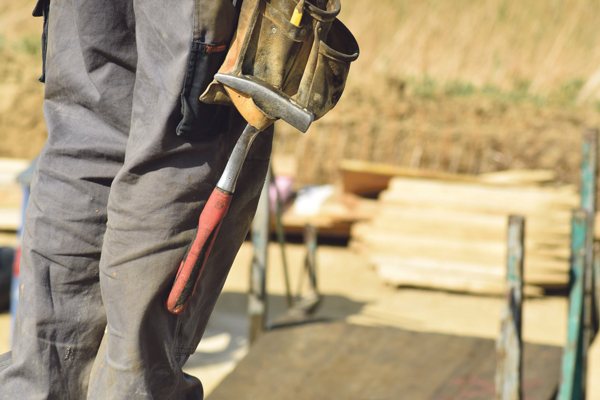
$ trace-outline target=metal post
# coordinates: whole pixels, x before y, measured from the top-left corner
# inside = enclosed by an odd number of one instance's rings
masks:
[[[317,269],[316,252],[317,248],[318,234],[318,228],[310,224],[305,226],[304,237],[305,242],[307,250],[305,261],[305,265],[309,279],[311,290],[314,295],[318,297]]]
[[[298,282],[296,300],[292,312],[293,313],[304,316],[312,314],[316,311],[321,301],[321,296],[318,290],[317,265],[316,255],[318,240],[318,228],[310,224],[306,224],[304,231],[304,238],[306,249],[306,254],[304,262],[304,268],[301,272]],[[306,275],[308,279],[308,289],[306,293],[302,293],[302,289],[304,284],[304,276]]]
[[[522,317],[523,283],[524,237],[525,217],[517,215],[511,215],[508,220],[507,243],[507,261],[505,302],[502,313],[501,331],[496,343],[497,358],[496,377],[496,400],[520,400],[522,396]]]
[[[588,213],[584,210],[580,209],[573,212],[571,236],[571,287],[569,301],[567,340],[563,353],[561,377],[557,400],[582,400],[584,394],[582,380],[583,331],[582,326],[584,299],[584,282],[586,253]]]
[[[275,176],[271,167],[270,178],[274,185],[276,201],[276,232],[277,240],[279,244],[282,258],[282,262],[284,277],[284,282],[286,289],[286,300],[288,308],[291,308],[293,304],[289,275],[289,270],[287,261],[285,241],[285,234],[282,221],[283,215],[283,206],[280,193],[276,183]]]
[[[249,341],[251,345],[265,330],[267,307],[266,278],[268,253],[269,233],[269,195],[270,173],[267,173],[267,177],[263,186],[256,213],[252,225],[253,256],[250,273],[250,286],[248,302],[248,310],[250,322],[249,333]]]

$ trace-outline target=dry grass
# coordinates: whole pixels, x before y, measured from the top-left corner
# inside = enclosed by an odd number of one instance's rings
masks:
[[[457,81],[469,82],[478,87],[492,86],[507,91],[527,85],[530,93],[547,95],[574,80],[588,80],[600,66],[600,36],[597,29],[597,22],[600,18],[600,3],[593,0],[532,0],[528,1],[510,0],[411,1],[405,0],[382,0],[374,1],[344,0],[341,18],[359,38],[362,54],[353,71],[362,77],[381,75],[392,78],[403,79],[408,76],[429,76],[442,83]]]
[[[352,68],[346,92],[338,107],[303,136],[280,123],[276,152],[296,153],[300,161],[299,184],[331,182],[336,179],[338,162],[342,157],[454,172],[475,173],[514,168],[550,168],[555,170],[561,181],[578,182],[580,134],[584,127],[598,125],[600,120],[596,102],[600,84],[600,37],[596,22],[600,17],[600,4],[591,0],[542,1],[488,0],[434,1],[381,0],[375,1],[344,0],[341,18],[356,36],[361,47],[361,56]],[[586,104],[575,101],[587,81]]]
[[[596,23],[600,18],[600,4],[591,0],[473,0],[437,1],[379,0],[375,1],[343,0],[341,20],[355,33],[361,47],[361,56],[352,68],[346,92],[337,108],[303,135],[282,124],[278,128],[275,152],[296,155],[299,160],[298,179],[300,184],[333,182],[336,178],[340,158],[349,158],[455,172],[477,173],[509,168],[530,167],[555,169],[562,181],[576,182],[578,178],[580,132],[584,127],[598,125],[600,118],[596,105],[600,84],[600,34]],[[41,109],[43,86],[37,82],[41,67],[38,43],[42,20],[29,17],[34,1],[19,3],[0,0],[0,156],[31,157],[36,155],[46,138]],[[582,89],[588,102],[583,104],[575,102]]]

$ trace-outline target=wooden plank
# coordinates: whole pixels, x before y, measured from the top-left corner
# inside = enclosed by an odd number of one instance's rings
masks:
[[[396,265],[383,263],[376,264],[378,276],[385,282],[400,287],[421,287],[460,292],[467,292],[483,294],[491,294],[498,295],[502,294],[504,289],[500,279],[489,279],[483,274],[472,275],[464,274],[457,274],[448,269],[434,271],[423,268],[418,270],[409,267],[405,268],[400,268]]]
[[[403,234],[395,234],[368,230],[357,236],[364,244],[368,245],[367,256],[378,254],[385,254],[401,256],[397,258],[423,258],[454,262],[501,266],[504,265],[506,249],[505,244],[493,241],[479,240],[464,240],[460,238],[441,238]],[[531,244],[526,240],[526,249],[534,253],[526,262],[526,269],[534,269],[538,268],[568,272],[568,259],[561,249],[554,252],[549,249],[538,250],[535,242]]]
[[[22,172],[28,167],[32,160],[21,159],[5,158],[0,158],[0,185],[10,185],[15,183],[17,175]]]
[[[20,209],[22,200],[22,190],[21,185],[15,183],[10,184],[4,184],[0,185],[0,208],[15,209]]]
[[[514,170],[488,173],[479,175],[454,174],[433,170],[399,167],[394,165],[346,159],[341,161],[340,166],[344,191],[348,193],[363,194],[370,194],[377,193],[387,188],[391,179],[395,177],[404,177],[450,181],[455,182],[476,182],[482,184],[498,186],[511,185],[537,185],[554,181],[556,176],[553,170]]]
[[[5,231],[17,231],[20,225],[21,221],[21,210],[13,208],[0,208],[0,230]]]
[[[569,300],[569,307],[567,337],[562,360],[561,379],[557,400],[577,400],[582,399],[582,377],[581,372],[583,332],[582,328],[585,260],[586,256],[586,243],[588,215],[586,211],[580,209],[573,212],[572,235],[571,241],[572,253],[571,275],[572,279]]]
[[[536,185],[550,183],[555,181],[556,177],[555,171],[549,170],[509,170],[503,171],[481,174],[477,176],[478,182],[483,183],[497,185],[517,186],[522,185]]]
[[[472,175],[466,175],[452,174],[431,170],[398,167],[393,165],[346,159],[341,161],[340,166],[344,191],[345,193],[366,194],[375,194],[387,188],[390,181],[393,177],[400,176],[418,178],[439,179],[457,181],[475,182],[478,179]]]
[[[406,240],[418,240],[422,242],[432,241],[432,245],[438,242],[448,241],[448,245],[454,247],[453,242],[463,243],[465,245],[474,247],[492,245],[504,255],[505,243],[499,239],[496,231],[483,229],[481,232],[468,226],[457,225],[455,229],[447,225],[440,226],[426,223],[402,226],[377,221],[367,224],[357,224],[353,226],[352,231],[353,237],[367,242],[384,243],[394,242],[400,245]],[[568,244],[568,236],[564,235],[540,233],[527,238],[526,243],[527,248],[537,254],[545,254],[549,256],[567,259],[569,255]],[[498,227],[498,231],[502,233],[506,232],[506,227]]]
[[[433,208],[447,207],[451,209],[501,213],[514,212],[539,214],[553,210],[559,211],[576,207],[580,201],[574,187],[548,188],[525,187],[521,188],[484,186],[476,183],[463,183],[417,180],[413,180],[406,178],[395,178],[391,181],[389,190],[382,192],[379,198],[383,203],[398,204],[406,205],[411,204],[427,205]]]
[[[506,214],[484,214],[469,210],[450,210],[442,208],[435,208],[387,206],[382,204],[376,211],[376,215],[371,222],[372,227],[393,229],[401,231],[408,229],[414,231],[419,229],[423,231],[436,230],[449,230],[454,227],[462,231],[467,230],[476,231],[481,234],[493,237],[500,241],[504,240],[504,236],[506,229]],[[546,236],[553,235],[560,237],[568,237],[570,233],[570,210],[554,214],[547,214],[543,216],[528,216],[528,237],[540,235]]]
[[[415,332],[394,328],[368,327],[338,323],[316,323],[274,330],[266,333],[251,348],[249,353],[209,396],[207,400],[276,400],[290,398],[308,400],[339,399],[413,399],[456,400],[460,399],[489,400],[494,399],[494,381],[495,349],[493,340],[431,333]],[[556,389],[561,348],[524,343],[523,395],[532,400],[548,400]]]
[[[414,265],[409,263],[395,264],[381,262],[375,264],[378,275],[383,281],[396,286],[411,287],[421,287],[461,292],[496,295],[504,294],[505,288],[500,277],[495,276],[495,270],[486,275],[484,268],[477,270],[473,273],[458,272],[453,269],[444,267],[437,269],[422,268],[422,264],[418,264],[421,268],[417,269]],[[530,281],[526,281],[526,294],[532,296],[542,295],[545,288],[560,288],[566,285],[564,275],[560,275],[553,279],[547,276],[538,277],[534,276]]]
[[[497,400],[520,400],[522,396],[522,322],[523,284],[525,221],[524,217],[512,215],[508,217],[506,280],[505,300],[501,318],[501,329],[496,344],[497,360],[495,386]]]

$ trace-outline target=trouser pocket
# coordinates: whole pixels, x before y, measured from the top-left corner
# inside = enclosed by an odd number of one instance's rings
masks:
[[[176,130],[178,135],[196,139],[210,139],[217,133],[227,129],[229,110],[222,105],[207,104],[200,102],[199,97],[204,92],[223,62],[237,22],[238,12],[230,0],[194,0],[194,17],[193,36],[188,63],[181,95],[181,110],[182,118]]]
[[[46,62],[47,45],[48,33],[48,20],[50,4],[50,0],[38,0],[32,14],[35,17],[43,17],[42,47],[42,62],[43,60],[42,74],[39,79],[40,82],[45,82]]]
[[[181,108],[182,118],[177,128],[177,134],[182,136],[207,139],[212,137],[218,132],[222,131],[227,120],[228,107],[221,105],[214,105],[202,103],[199,98],[210,82],[225,58],[227,48],[226,44],[216,45],[204,43],[195,38],[192,43],[187,69],[181,96]]]

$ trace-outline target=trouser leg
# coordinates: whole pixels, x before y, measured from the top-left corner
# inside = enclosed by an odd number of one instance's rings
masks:
[[[198,42],[216,43],[233,28],[228,0],[191,0],[179,2],[139,1],[133,6],[128,2],[52,0],[50,19],[45,110],[50,138],[40,158],[27,217],[23,259],[21,304],[10,362],[0,374],[1,394],[13,398],[82,399],[89,379],[88,398],[107,399],[164,398],[178,399],[202,397],[200,382],[183,374],[181,367],[196,348],[237,251],[250,224],[268,164],[272,133],[263,133],[255,142],[240,178],[240,182],[195,295],[183,316],[172,316],[161,305],[196,226],[199,213],[209,195],[245,122],[232,110],[228,116],[208,108],[196,109],[202,117],[196,126],[211,126],[210,131],[184,138],[175,135],[180,116],[182,86],[190,65],[190,48],[203,48]],[[94,366],[89,370],[101,340]],[[210,27],[200,22],[220,22]],[[206,18],[212,12],[220,18]],[[218,123],[209,119],[218,115]]]
[[[38,161],[25,221],[20,276],[20,299],[9,366],[0,373],[0,398],[15,399],[85,399],[91,367],[106,326],[106,318],[99,285],[98,268],[107,215],[106,208],[111,182],[123,164],[130,120],[131,98],[136,60],[134,40],[130,45],[114,42],[102,32],[125,35],[133,22],[130,3],[123,1],[110,7],[101,1],[78,4],[63,0],[52,0],[47,60],[46,89],[44,109],[49,137]],[[81,15],[97,15],[102,12],[111,18],[81,18]]]
[[[190,9],[164,1],[137,1],[135,7],[138,60],[130,131],[124,165],[113,182],[108,205],[108,220],[100,267],[100,280],[108,321],[108,327],[93,368],[88,395],[88,399],[202,399],[202,387],[197,379],[183,374],[181,368],[199,342],[233,260],[246,234],[253,216],[269,162],[272,132],[267,132],[257,139],[250,153],[235,194],[193,298],[182,317],[167,313],[163,304],[188,245],[192,241],[200,212],[224,169],[227,158],[245,124],[235,110],[230,110],[226,115],[206,113],[204,124],[219,127],[214,131],[184,138],[175,134],[180,118],[182,83],[189,68],[189,53],[193,39],[219,43],[218,33],[197,38],[192,28],[196,22],[190,10],[198,2],[189,2]],[[224,118],[224,123],[212,123],[213,117]],[[216,71],[198,71],[211,76]],[[214,20],[213,25],[227,22]]]

